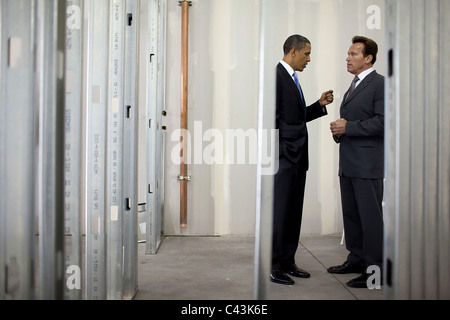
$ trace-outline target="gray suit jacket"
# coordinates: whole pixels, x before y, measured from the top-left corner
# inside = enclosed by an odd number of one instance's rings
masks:
[[[345,95],[340,110],[341,118],[348,120],[346,127],[346,134],[335,140],[340,144],[340,155],[339,176],[344,175],[351,178],[384,179],[384,77],[373,71],[361,82],[346,102],[348,91]]]

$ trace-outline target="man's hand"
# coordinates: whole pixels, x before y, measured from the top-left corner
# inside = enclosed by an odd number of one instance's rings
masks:
[[[336,121],[331,123],[330,125],[330,129],[333,135],[339,137],[340,137],[346,133],[346,128],[347,120],[343,119],[340,119]]]
[[[320,99],[319,98],[319,102],[321,106],[325,106],[331,104],[334,100],[333,90],[329,90],[329,91],[323,93]]]

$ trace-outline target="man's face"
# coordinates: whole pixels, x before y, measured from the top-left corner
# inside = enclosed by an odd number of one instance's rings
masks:
[[[306,68],[307,64],[311,61],[311,56],[310,58],[311,52],[311,45],[308,43],[306,43],[305,47],[299,51],[298,50],[294,50],[292,58],[293,58],[293,63],[294,65],[292,66],[295,71],[299,71],[301,72]]]
[[[348,52],[348,56],[346,60],[347,62],[347,71],[354,75],[358,75],[362,72],[367,69],[371,66],[372,56],[364,57],[363,53],[364,45],[363,43],[354,43],[350,48]]]

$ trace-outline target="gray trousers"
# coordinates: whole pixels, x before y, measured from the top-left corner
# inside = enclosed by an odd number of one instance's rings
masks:
[[[383,232],[384,230],[382,204],[383,196],[383,179],[372,179],[352,178],[341,176],[340,179],[342,207],[346,246],[350,253],[347,258],[347,262],[353,265],[363,266],[378,265],[382,270],[383,262]]]

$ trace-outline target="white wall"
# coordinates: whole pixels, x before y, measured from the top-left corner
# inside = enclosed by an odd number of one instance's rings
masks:
[[[346,71],[345,57],[353,36],[358,34],[373,38],[380,46],[379,60],[375,66],[379,73],[385,74],[384,39],[384,29],[368,30],[367,21],[373,15],[366,12],[370,5],[377,5],[381,10],[380,18],[384,19],[384,0],[277,0],[280,9],[273,13],[279,17],[279,29],[272,32],[279,32],[279,41],[273,44],[273,49],[279,51],[279,59],[273,62],[273,69],[283,56],[282,47],[286,38],[292,34],[303,34],[312,42],[312,62],[299,77],[308,103],[314,103],[323,91],[335,89],[335,102],[329,108],[329,115],[309,124],[310,142],[310,169],[307,180],[302,234],[330,234],[342,232],[342,224],[338,178],[338,148],[332,140],[329,131],[329,123],[339,118],[339,106],[343,95],[349,86],[352,78]],[[259,0],[193,0],[190,8],[189,41],[189,127],[193,141],[199,141],[208,129],[219,129],[224,136],[227,129],[256,129],[258,88],[259,26]],[[214,235],[235,234],[253,234],[254,230],[256,166],[252,164],[240,165],[210,165],[206,163],[190,165],[189,170],[192,179],[188,187],[188,228],[184,230],[179,229],[179,166],[172,162],[172,153],[177,141],[171,141],[171,133],[180,126],[180,77],[181,9],[176,0],[168,1],[166,110],[168,114],[166,121],[167,130],[164,233],[170,234]],[[209,141],[203,141],[201,150],[208,151]],[[200,134],[194,132],[194,124],[202,127]]]

